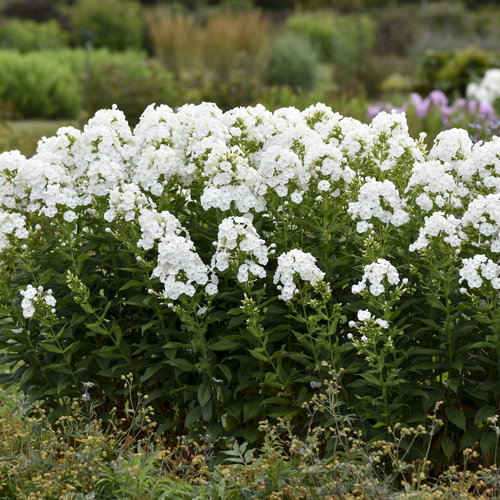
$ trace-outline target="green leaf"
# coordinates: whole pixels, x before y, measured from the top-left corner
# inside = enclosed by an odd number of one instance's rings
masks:
[[[364,380],[370,384],[377,387],[380,386],[381,381],[372,374],[373,373],[367,372],[363,372],[365,373],[360,373]]]
[[[448,418],[451,422],[459,428],[465,431],[466,429],[466,420],[463,411],[455,407],[448,407],[445,411]]]
[[[61,350],[57,345],[52,344],[48,342],[43,342],[39,344],[42,345],[44,349],[50,352],[58,354],[62,354],[63,352],[62,348]]]
[[[212,419],[212,402],[210,399],[207,404],[201,407],[201,411],[202,417],[205,421],[210,422]]]
[[[103,335],[107,335],[108,333],[106,329],[102,327],[100,323],[96,322],[92,323],[89,323],[85,325],[90,331]]]
[[[140,377],[140,381],[143,382],[147,381],[149,379],[161,369],[164,368],[162,364],[161,363],[157,363],[156,365],[150,366],[145,370],[144,374]]]
[[[199,386],[197,394],[200,405],[200,406],[204,407],[211,399],[212,398],[210,380],[206,380]]]
[[[446,307],[438,299],[434,294],[428,293],[424,294],[427,300],[427,303],[433,307],[439,309],[443,311],[446,311]]]
[[[118,353],[115,346],[103,346],[98,350],[94,353],[98,356],[104,359],[122,359],[123,355],[119,352]]]
[[[232,349],[241,345],[242,336],[237,335],[231,335],[209,345],[208,348],[213,351],[224,351]]]
[[[481,434],[481,429],[475,428],[470,428],[463,434],[460,445],[460,450],[463,450],[467,448],[474,448],[475,443],[479,441]]]
[[[130,280],[120,288],[119,291],[123,291],[135,286],[136,287],[142,288],[144,286],[144,282],[135,280]]]
[[[254,402],[246,403],[243,409],[244,421],[247,422],[254,419],[258,414],[261,408],[260,402],[256,401]]]
[[[189,361],[185,359],[181,358],[177,358],[175,359],[165,360],[164,363],[175,367],[179,369],[183,372],[191,372],[196,371],[196,367]]]
[[[495,446],[497,441],[497,437],[495,433],[491,432],[484,432],[481,437],[480,441],[480,445],[482,453],[485,454],[489,451]]]
[[[232,371],[230,367],[226,365],[220,364],[219,363],[218,367],[222,372],[226,378],[229,383],[232,379]]]
[[[481,423],[485,422],[487,418],[494,415],[496,411],[496,408],[492,406],[487,405],[478,409],[476,413],[474,421],[475,425],[481,424]]]
[[[260,352],[261,350],[261,348],[258,348],[254,349],[249,349],[250,354],[256,359],[263,362],[268,362],[268,360],[267,356],[266,356]]]
[[[185,421],[186,426],[188,426],[188,427],[194,423],[200,420],[201,416],[201,407],[197,406],[191,410],[187,415]]]
[[[441,447],[445,455],[449,460],[452,455],[455,449],[455,444],[452,439],[451,439],[447,436],[446,436],[442,438],[441,443]]]

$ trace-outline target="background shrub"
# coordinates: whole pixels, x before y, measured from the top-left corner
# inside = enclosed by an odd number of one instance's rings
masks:
[[[0,102],[11,104],[23,117],[68,118],[76,118],[81,107],[81,87],[77,77],[70,67],[58,63],[49,53],[39,52],[22,55],[16,52],[6,51],[0,51]]]
[[[335,57],[333,39],[334,35],[333,30],[334,29],[332,14],[321,15],[317,15],[305,13],[297,13],[287,18],[286,23],[289,28],[296,33],[307,38],[318,52],[319,56],[322,61],[333,61]]]
[[[51,20],[44,22],[38,22],[31,20],[12,19],[0,25],[0,40],[1,48],[8,49],[16,49],[23,52],[46,49],[55,49],[67,46],[69,39],[69,34],[60,28],[59,24],[55,20]]]
[[[289,85],[294,88],[301,88],[305,90],[312,89],[316,82],[318,74],[318,54],[315,50],[310,42],[305,37],[292,34],[286,34],[277,38],[270,58],[267,70],[267,81],[272,84],[281,85]]]
[[[117,104],[125,112],[131,123],[135,123],[146,106],[153,102],[175,104],[179,104],[178,91],[171,74],[159,61],[147,59],[144,53],[131,51],[120,53],[113,53],[105,49],[93,50],[90,57],[90,73],[86,72],[86,52],[82,49],[68,49],[64,50],[32,52],[23,55],[13,51],[0,51],[0,102],[12,111],[25,118],[76,118],[83,106],[88,113]]]
[[[138,122],[139,118],[146,107],[153,102],[158,103],[168,103],[172,105],[178,101],[176,87],[173,81],[172,74],[166,70],[160,62],[155,60],[144,60],[139,57],[128,54],[124,57],[112,57],[100,64],[94,63],[90,78],[87,84],[87,94],[86,111],[92,114],[99,109],[108,108],[113,104],[117,104],[126,114],[129,123],[134,124]]]
[[[77,43],[83,44],[85,39],[85,32],[91,31],[93,35],[93,42],[95,47],[105,47],[119,52],[128,49],[140,49],[143,41],[143,18],[140,4],[131,0],[80,0],[71,10],[71,18],[73,30]]]

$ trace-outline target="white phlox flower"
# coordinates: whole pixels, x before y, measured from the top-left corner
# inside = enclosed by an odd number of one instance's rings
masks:
[[[271,138],[276,133],[276,129],[273,123],[272,117],[272,113],[259,103],[254,107],[239,107],[226,111],[223,116],[223,122],[227,129],[230,135],[229,145],[232,146],[238,145],[248,157],[250,163],[254,165],[258,162],[263,144]]]
[[[468,195],[469,190],[455,180],[454,176],[446,172],[442,163],[436,160],[427,162],[419,162],[415,163],[412,169],[412,173],[407,185],[405,192],[412,192],[419,195],[415,198],[415,203],[425,212],[431,211],[435,205],[440,209],[447,205],[453,208],[458,208],[462,206],[462,198]]]
[[[385,291],[385,283],[396,286],[400,283],[400,278],[397,269],[387,260],[380,258],[375,262],[364,266],[364,273],[360,282],[352,286],[352,293],[357,294],[366,288],[368,283],[370,293],[377,297]],[[358,311],[358,319],[360,312],[362,311]]]
[[[109,192],[109,208],[103,215],[104,219],[109,222],[113,221],[116,217],[121,217],[126,221],[130,221],[136,218],[142,208],[155,205],[147,197],[136,184],[127,183],[120,186],[116,187]]]
[[[493,289],[500,290],[500,265],[494,262],[486,256],[482,254],[477,254],[472,258],[467,258],[462,260],[462,268],[459,270],[460,278],[459,282],[467,281],[469,288],[480,288],[483,284],[484,280],[488,281]]]
[[[500,96],[500,69],[496,68],[491,68],[486,71],[481,81],[478,83],[473,82],[468,85],[466,90],[466,94],[469,99],[474,99],[485,104],[493,105]]]
[[[13,238],[20,239],[26,239],[29,234],[26,225],[26,217],[21,214],[13,212],[12,213],[0,211],[0,252],[4,251],[5,249],[9,247]]]
[[[247,282],[255,278],[265,278],[266,274],[265,266],[268,262],[268,258],[269,248],[265,245],[265,241],[260,238],[251,221],[248,217],[236,217],[232,216],[223,220],[219,226],[218,235],[216,245],[216,250],[212,258],[211,267],[223,272],[233,263],[238,266],[238,274],[237,278],[239,282]]]
[[[203,103],[198,105],[188,104],[184,105],[177,111],[176,115],[180,125],[185,144],[184,148],[186,160],[186,174],[193,174],[198,170],[203,170],[203,163],[216,145],[220,143],[227,144],[230,139],[230,135],[223,121],[223,113],[214,103]]]
[[[233,205],[240,213],[244,214],[252,210],[259,212],[263,211],[266,206],[265,199],[258,192],[262,182],[261,174],[250,165],[247,158],[238,146],[228,147],[222,143],[213,149],[204,165],[202,177],[206,179],[204,189],[200,199],[203,209],[218,208],[227,212]]]
[[[216,293],[217,278],[210,274],[210,268],[201,260],[189,235],[175,216],[166,211],[158,213],[155,209],[141,209],[138,220],[141,231],[141,237],[137,243],[138,247],[148,250],[157,245],[158,254],[156,267],[152,271],[151,278],[158,278],[164,286],[162,294],[165,299],[176,300],[183,294],[193,296],[196,290],[195,285],[206,286],[207,293],[211,294]]]
[[[353,220],[360,219],[364,221],[370,221],[373,219],[377,219],[384,223],[388,223],[397,227],[409,222],[409,215],[406,211],[405,202],[402,200],[396,187],[391,181],[387,180],[381,182],[374,179],[368,178],[366,183],[361,186],[358,197],[358,201],[349,203],[347,212],[352,216]]]
[[[279,197],[283,198],[287,197],[296,190],[303,191],[307,189],[309,184],[310,174],[306,169],[300,157],[294,152],[283,148],[279,146],[272,146],[264,150],[258,169],[258,173],[262,179],[262,183],[258,191],[259,195],[264,195],[269,190],[274,191]]]
[[[419,161],[423,160],[423,155],[416,142],[409,134],[405,113],[389,113],[382,111],[375,116],[369,126],[370,131],[373,135],[372,160],[381,172],[395,169],[403,157],[410,157],[412,161]]]
[[[304,163],[305,167],[310,173],[311,177],[317,184],[317,188],[320,193],[327,193],[334,197],[339,196],[353,180],[356,174],[352,169],[347,166],[343,166],[343,159],[341,151],[335,146],[318,142],[314,148],[309,148],[304,157]]]
[[[453,128],[439,133],[434,142],[428,156],[428,160],[438,160],[444,164],[446,170],[459,170],[463,161],[467,159],[471,153],[473,144],[467,131],[462,129]]]
[[[44,291],[44,287],[40,286],[36,288],[29,284],[28,284],[25,290],[21,290],[20,293],[23,298],[21,302],[21,306],[23,311],[23,316],[28,319],[33,317],[36,311],[42,308],[46,310],[50,310],[50,312],[55,313],[56,300],[53,296],[53,293],[51,289]]]
[[[467,184],[472,191],[477,191],[479,195],[484,189],[487,192],[500,193],[500,137],[494,136],[491,140],[485,143],[479,142],[474,145],[471,154],[460,166],[458,173]]]
[[[487,248],[494,253],[500,253],[500,193],[485,195],[480,195],[470,203],[462,218],[462,225],[465,231],[474,245]]]
[[[279,298],[285,301],[291,300],[298,291],[295,281],[297,275],[300,280],[308,282],[312,284],[323,279],[325,275],[316,265],[316,260],[311,254],[298,249],[294,249],[283,254],[278,257],[278,265],[273,280],[274,284],[277,284],[280,291]]]
[[[429,245],[431,239],[440,238],[449,245],[457,248],[461,246],[462,242],[467,240],[466,234],[463,231],[461,221],[452,215],[446,215],[442,212],[435,212],[432,215],[425,217],[424,226],[420,228],[418,239],[408,247],[411,252],[423,249]]]

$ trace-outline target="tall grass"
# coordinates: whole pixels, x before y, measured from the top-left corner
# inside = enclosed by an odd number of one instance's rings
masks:
[[[259,10],[242,12],[218,11],[202,15],[175,13],[166,6],[158,6],[148,10],[146,14],[146,24],[155,54],[169,67],[178,73],[194,69],[203,71],[221,73],[226,71],[236,63],[244,61],[246,67],[255,67],[260,57],[268,35],[268,24]]]

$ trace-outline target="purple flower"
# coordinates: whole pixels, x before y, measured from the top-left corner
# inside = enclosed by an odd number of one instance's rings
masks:
[[[440,90],[434,90],[430,92],[429,97],[430,100],[432,105],[440,107],[444,107],[448,106],[448,99],[446,95]]]
[[[429,110],[430,102],[429,98],[424,99],[417,93],[412,93],[410,98],[411,102],[415,109],[418,118],[422,118],[426,116]]]
[[[489,104],[485,103],[479,103],[479,107],[478,111],[480,115],[484,116],[486,119],[491,120],[495,120],[496,118],[494,107]]]
[[[467,110],[470,115],[474,115],[476,113],[477,107],[478,102],[474,100],[470,100],[467,105]]]

